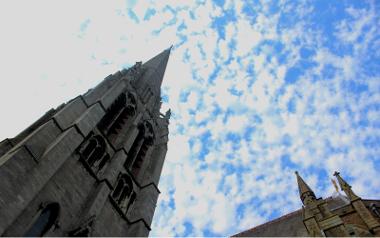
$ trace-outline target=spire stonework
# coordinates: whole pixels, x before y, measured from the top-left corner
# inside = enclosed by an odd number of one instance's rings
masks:
[[[334,175],[337,179],[342,191],[344,191],[347,196],[350,200],[353,207],[368,227],[371,232],[376,235],[380,235],[380,223],[375,219],[371,213],[367,208],[360,197],[355,194],[351,188],[351,186],[341,177],[339,172],[335,171]]]
[[[297,181],[299,192],[300,198],[304,205],[308,205],[309,204],[313,201],[316,200],[316,197],[313,191],[312,190],[306,183],[299,174],[298,171],[295,171],[296,177],[297,177]]]
[[[145,63],[138,62],[129,69],[124,69],[108,76],[100,84],[57,108],[51,110],[16,137],[0,142],[0,236],[46,236],[50,237],[81,236],[146,237],[149,233],[159,193],[158,185],[167,150],[169,116],[165,117],[159,112],[161,103],[160,89],[169,55],[170,48]]]
[[[346,195],[351,201],[356,201],[354,200],[360,199],[352,190],[350,185],[341,177],[339,172],[335,171],[333,175],[337,178],[339,185],[342,191],[344,191]]]
[[[263,224],[234,235],[233,237],[319,237],[345,237],[349,236],[353,237],[380,237],[380,232],[378,224],[380,221],[380,214],[379,210],[380,204],[380,199],[357,199],[351,202],[345,195],[338,193],[338,184],[335,183],[335,179],[332,181],[337,191],[331,196],[327,198],[316,198],[315,194],[297,172],[296,173],[300,198],[303,203],[302,209],[290,213]],[[351,187],[340,177],[340,183],[347,192]],[[337,192],[339,196],[334,196]]]
[[[317,199],[313,191],[296,171],[297,180],[301,201],[303,202],[304,206],[302,210],[303,212],[303,222],[308,232],[309,236],[313,237],[322,236],[348,236],[348,233],[341,218],[337,215],[334,215],[330,210],[327,201],[321,198]]]

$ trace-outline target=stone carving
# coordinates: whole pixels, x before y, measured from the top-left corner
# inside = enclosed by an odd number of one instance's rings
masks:
[[[168,109],[165,114],[165,118],[168,119],[170,119],[171,115],[171,109]]]
[[[132,67],[128,69],[127,75],[132,78],[131,79],[131,80],[135,80],[141,76],[142,72],[142,62],[136,62],[136,64],[132,66]]]

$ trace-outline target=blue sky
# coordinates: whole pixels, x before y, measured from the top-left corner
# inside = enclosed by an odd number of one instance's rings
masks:
[[[380,5],[379,1],[295,1],[291,0],[269,1],[138,1],[128,0],[111,2],[85,1],[52,2],[48,1],[1,1],[0,6],[0,24],[2,31],[0,50],[1,75],[0,104],[2,110],[1,139],[14,136],[48,110],[84,92],[98,83],[106,76],[137,61],[144,61],[174,44],[162,88],[164,105],[162,111],[172,108],[169,149],[159,186],[162,192],[160,196],[152,226],[151,236],[225,236],[234,234],[300,208],[294,170],[298,170],[318,196],[330,196],[334,190],[329,178],[336,169],[350,182],[357,194],[365,198],[377,198],[380,193],[380,181],[376,179],[380,168]]]

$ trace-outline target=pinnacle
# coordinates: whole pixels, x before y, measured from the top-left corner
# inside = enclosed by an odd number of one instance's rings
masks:
[[[309,194],[313,197],[315,197],[314,192],[312,190],[306,183],[299,174],[298,171],[295,171],[296,177],[297,175],[297,180],[299,191],[300,197],[303,202],[304,198],[304,195]]]
[[[147,71],[143,74],[146,76],[141,80],[143,80],[145,84],[150,85],[151,89],[158,95],[162,82],[167,64],[172,46],[171,47],[163,51],[143,64],[143,66],[146,70]]]

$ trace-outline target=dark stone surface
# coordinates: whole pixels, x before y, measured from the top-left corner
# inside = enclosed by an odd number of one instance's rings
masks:
[[[64,130],[71,126],[75,120],[77,120],[84,112],[87,108],[87,107],[82,98],[82,97],[79,96],[71,101],[66,105],[57,113],[53,116],[53,117],[62,130]]]
[[[93,130],[97,124],[105,114],[105,112],[98,102],[94,104],[84,112],[82,116],[78,118],[75,122],[76,125],[82,134],[83,136],[87,136],[91,130]]]
[[[5,139],[4,140],[0,142],[0,157],[9,151],[13,146],[13,144],[12,144],[10,139],[7,138]]]
[[[17,145],[15,145],[16,149],[19,146],[26,146],[33,155],[37,160],[40,160],[43,154],[47,149],[50,144],[60,135],[61,131],[57,125],[55,124],[53,120],[50,120],[38,128]]]
[[[159,192],[157,185],[167,149],[161,150],[155,149],[156,143],[152,146],[143,158],[138,178],[133,176],[124,166],[127,155],[133,142],[136,138],[136,126],[145,121],[151,122],[159,136],[160,130],[168,126],[160,121],[158,110],[153,110],[140,101],[141,95],[137,95],[135,90],[128,81],[131,77],[124,70],[109,76],[93,89],[61,106],[50,111],[13,139],[5,140],[0,143],[0,234],[4,236],[22,236],[38,218],[41,213],[43,207],[50,203],[58,203],[60,208],[57,219],[54,224],[44,235],[49,236],[66,236],[75,231],[88,229],[90,236],[148,236]],[[111,105],[120,94],[130,92],[136,95],[136,113],[129,119],[118,124],[117,134],[113,139],[98,130],[97,125],[104,116],[107,108]],[[133,189],[136,199],[129,207],[120,208],[111,196],[120,174],[131,176],[133,183]],[[85,160],[81,148],[92,135],[100,136],[106,145],[94,144],[92,152],[96,155],[109,156],[110,160],[104,164],[100,171],[95,169],[89,161],[90,154]],[[141,80],[141,87],[160,87],[162,78],[152,77],[158,82],[151,82],[139,74],[135,74],[140,77],[132,80]],[[154,63],[161,59],[167,61],[168,52],[162,55],[155,57]],[[99,152],[99,148],[105,148],[105,151]],[[130,200],[124,200],[124,205]],[[161,68],[158,72],[165,72]],[[166,63],[157,65],[166,66]],[[160,95],[153,97],[159,99]]]

